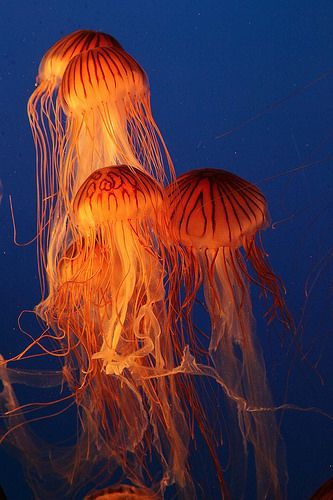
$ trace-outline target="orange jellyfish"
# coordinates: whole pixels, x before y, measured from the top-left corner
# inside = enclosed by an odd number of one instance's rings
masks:
[[[108,167],[97,170],[88,177],[76,194],[73,204],[74,219],[79,233],[74,239],[84,239],[90,249],[95,249],[97,244],[102,248],[107,250],[107,259],[110,267],[108,271],[109,280],[105,290],[112,297],[104,312],[103,343],[99,352],[92,353],[94,358],[99,357],[104,360],[106,373],[121,373],[128,363],[138,358],[148,356],[155,346],[149,334],[160,320],[153,312],[155,305],[164,299],[163,276],[154,239],[153,227],[162,201],[162,192],[155,180],[143,172],[124,165]],[[130,333],[133,338],[124,338]],[[88,296],[85,302],[89,302]]]
[[[177,363],[168,326],[165,296],[166,257],[157,237],[157,221],[163,217],[163,193],[157,181],[143,171],[124,165],[115,165],[94,171],[85,181],[75,195],[72,205],[73,225],[71,235],[72,242],[63,257],[58,260],[55,281],[50,280],[50,291],[47,297],[36,309],[37,314],[52,331],[58,346],[51,354],[63,358],[65,365],[64,376],[75,397],[87,442],[94,441],[93,452],[97,449],[105,461],[109,455],[135,484],[146,484],[141,472],[149,470],[147,450],[151,452],[160,465],[162,475],[159,480],[163,488],[174,483],[182,490],[193,491],[188,462],[189,423],[185,415],[186,403],[181,400],[175,375],[186,372],[187,367]],[[89,459],[78,448],[75,466],[79,472],[80,461]],[[128,456],[135,453],[135,462]]]
[[[51,219],[58,187],[57,177],[59,156],[60,155],[59,146],[63,132],[61,116],[61,109],[56,98],[59,87],[65,70],[70,60],[78,54],[95,47],[116,47],[121,51],[121,47],[116,39],[107,34],[89,30],[78,30],[62,38],[49,49],[41,60],[36,81],[36,88],[29,99],[27,109],[36,151],[37,205],[38,221],[37,233],[39,238],[39,246],[38,251],[40,264],[39,269],[42,286],[44,290],[44,278],[42,269],[45,265],[43,248],[48,239],[48,233],[45,229]]]
[[[164,269],[160,259],[154,228],[162,201],[162,191],[156,181],[146,173],[125,165],[119,165],[97,170],[88,177],[76,194],[72,206],[74,225],[70,237],[72,241],[64,255],[58,260],[54,280],[49,279],[49,295],[36,308],[36,312],[53,330],[64,333],[65,352],[84,352],[77,362],[81,370],[89,374],[93,359],[102,359],[106,374],[118,374],[141,358],[148,357],[158,347],[159,322],[163,320],[159,315],[159,306],[164,298]]]
[[[188,342],[192,353],[201,353],[205,346],[199,346],[195,337],[191,312],[196,297],[202,285],[211,324],[211,333],[206,350],[209,369],[215,370],[216,380],[225,384],[226,392],[231,391],[232,397],[227,399],[228,406],[239,427],[239,436],[234,431],[230,433],[234,438],[230,445],[235,462],[232,466],[235,477],[235,492],[237,499],[242,497],[246,471],[246,460],[249,444],[252,444],[257,474],[257,498],[277,497],[282,497],[286,481],[279,431],[273,413],[273,404],[267,383],[264,363],[258,341],[255,335],[249,285],[256,282],[265,297],[272,296],[271,315],[277,314],[279,309],[283,321],[291,322],[281,292],[280,282],[271,269],[257,234],[269,224],[266,200],[260,190],[255,186],[235,175],[226,171],[208,168],[191,171],[182,175],[168,187],[170,227],[171,238],[178,247],[183,278],[184,292],[178,275],[174,274],[170,288],[170,302],[178,305],[178,316],[184,319],[187,329],[178,326],[178,331],[186,333],[183,340],[183,346]],[[254,274],[247,268],[246,261],[251,263]]]

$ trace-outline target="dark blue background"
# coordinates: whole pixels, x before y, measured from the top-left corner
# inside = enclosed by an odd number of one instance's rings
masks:
[[[34,246],[20,247],[14,246],[8,198],[12,194],[19,241],[32,239],[35,228],[35,169],[34,149],[26,114],[26,103],[33,89],[39,62],[45,51],[62,36],[78,28],[88,28],[110,32],[142,65],[150,77],[153,112],[168,145],[178,173],[191,168],[207,166],[228,169],[259,185],[267,196],[274,228],[265,232],[264,239],[275,270],[282,276],[288,291],[288,303],[303,336],[303,348],[306,358],[290,356],[279,324],[268,329],[262,319],[263,310],[253,289],[255,314],[258,319],[258,334],[264,349],[274,398],[277,403],[282,401],[290,365],[288,401],[306,408],[316,407],[333,414],[332,233],[333,198],[332,194],[333,74],[324,75],[333,69],[333,3],[329,0],[261,1],[131,1],[14,1],[1,4],[0,35],[0,176],[5,191],[0,211],[0,351],[8,355],[17,351],[22,341],[17,325],[17,316],[23,308],[32,308],[40,300]],[[290,480],[289,495],[291,499],[306,499],[326,479],[333,475],[333,422],[315,412],[287,411],[282,430],[286,444]],[[27,499],[31,496],[24,482],[20,466],[4,451],[0,456],[0,481],[9,499]],[[249,122],[268,105],[272,108]],[[290,98],[279,106],[278,101],[290,94]],[[217,138],[228,130],[230,134]]]

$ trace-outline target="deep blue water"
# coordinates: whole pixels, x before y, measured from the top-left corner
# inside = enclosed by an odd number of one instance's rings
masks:
[[[111,33],[143,66],[150,78],[153,112],[171,153],[178,174],[190,169],[207,166],[228,169],[257,184],[267,196],[274,229],[266,230],[264,241],[274,268],[286,284],[288,305],[303,335],[302,344],[306,358],[289,356],[279,324],[267,329],[262,318],[263,308],[253,292],[259,339],[263,346],[275,403],[283,401],[288,370],[291,366],[287,401],[305,408],[316,407],[333,415],[333,343],[332,336],[333,168],[333,3],[329,1],[313,1],[247,2],[222,0],[166,2],[160,1],[22,1],[15,0],[1,4],[0,31],[0,175],[4,191],[0,214],[0,270],[1,275],[0,352],[8,355],[15,352],[21,341],[16,319],[23,309],[33,308],[40,298],[34,245],[19,247],[14,245],[8,198],[12,194],[19,242],[32,239],[35,228],[35,164],[34,149],[26,114],[26,103],[33,89],[39,62],[44,53],[57,39],[78,28],[89,28]],[[333,472],[333,421],[315,412],[286,411],[282,428],[286,446],[289,475],[289,497],[294,500],[307,499]],[[9,500],[31,499],[18,463],[4,451],[0,453],[0,482]]]

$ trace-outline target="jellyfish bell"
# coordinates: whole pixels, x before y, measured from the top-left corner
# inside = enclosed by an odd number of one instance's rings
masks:
[[[73,210],[78,228],[84,234],[89,234],[91,229],[110,222],[134,220],[143,220],[148,217],[154,220],[158,216],[159,210],[162,205],[163,195],[161,189],[155,180],[146,173],[126,165],[117,165],[109,167],[105,167],[94,172],[87,178],[78,191],[73,201]]]
[[[217,248],[224,247],[237,248],[243,245],[245,240],[255,235],[258,231],[267,227],[269,219],[265,198],[258,188],[238,176],[227,171],[207,168],[195,170],[181,175],[174,184],[169,187],[170,213],[172,228],[175,238],[186,246],[196,248]]]
[[[130,164],[153,175],[157,180],[164,182],[167,175],[164,164],[166,158],[171,177],[173,174],[173,165],[160,132],[152,115],[150,104],[150,90],[147,75],[143,69],[126,51],[111,47],[99,47],[77,55],[66,68],[59,91],[61,105],[67,118],[66,136],[69,149],[64,160],[64,169],[65,183],[70,178],[75,180],[74,190],[78,188],[86,177],[96,168],[114,164]]]
[[[131,102],[147,99],[149,94],[149,85],[147,75],[138,63],[127,53],[116,48],[108,47],[99,47],[80,53],[72,59],[65,72],[60,91],[61,103],[66,115],[76,115],[80,116],[88,110],[104,103],[125,101],[124,105],[129,106]]]
[[[32,94],[28,102],[28,115],[38,155],[40,155],[41,167],[46,165],[47,160],[52,160],[46,157],[50,149],[54,155],[56,146],[55,142],[58,138],[56,134],[61,128],[61,119],[57,103],[54,99],[64,74],[65,70],[72,58],[81,53],[97,47],[112,47],[122,50],[122,47],[116,39],[110,35],[92,30],[78,30],[64,37],[54,44],[44,55],[39,66],[38,75],[36,81],[36,89]]]
[[[56,119],[60,120],[60,116],[51,116],[57,106],[56,102],[52,101],[64,75],[65,70],[72,58],[81,53],[97,47],[115,47],[120,51],[122,48],[118,41],[110,35],[90,30],[78,30],[64,37],[57,42],[46,52],[41,61],[39,67],[36,82],[36,88],[28,102],[28,114],[34,138],[38,133],[38,138],[42,141],[42,130],[37,127],[42,127],[45,119],[48,123],[48,133],[52,133],[53,128],[57,128],[60,123],[52,123],[52,119]],[[40,113],[38,116],[38,109],[40,105]]]
[[[233,398],[227,402],[231,413],[239,425],[240,436],[230,445],[240,462],[231,468],[238,471],[239,480],[235,481],[237,497],[241,498],[246,474],[246,461],[248,442],[253,445],[257,476],[257,496],[264,499],[267,494],[281,496],[285,482],[285,471],[280,436],[273,414],[273,404],[266,380],[265,368],[260,349],[254,333],[252,309],[249,286],[252,282],[258,284],[265,296],[272,295],[271,313],[276,314],[280,310],[282,318],[288,321],[289,315],[285,305],[279,279],[274,275],[260,241],[260,231],[268,226],[268,212],[265,198],[257,187],[230,172],[214,169],[199,169],[181,175],[167,190],[170,221],[170,238],[179,249],[185,291],[181,308],[175,316],[184,318],[189,332],[193,332],[191,312],[196,297],[202,285],[206,306],[210,315],[211,332],[206,352],[216,372],[216,381],[220,376],[230,391],[259,411],[254,413],[248,412]],[[177,275],[170,286],[172,303],[182,292],[182,284]],[[200,352],[193,334],[189,339],[191,351],[195,353]],[[252,275],[246,265],[249,260],[256,275]],[[270,408],[272,411],[260,411],[260,408]]]
[[[70,60],[78,54],[97,47],[116,47],[121,50],[121,45],[115,38],[108,34],[91,30],[78,30],[65,36],[55,43],[44,55],[39,66],[37,81],[38,85],[44,82],[52,82],[54,86],[58,86],[60,83],[65,70]]]

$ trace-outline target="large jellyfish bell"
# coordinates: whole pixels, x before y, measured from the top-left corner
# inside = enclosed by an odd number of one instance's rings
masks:
[[[126,51],[113,47],[99,47],[82,53],[72,59],[65,71],[60,89],[60,100],[67,119],[66,138],[69,148],[64,159],[64,176],[76,178],[78,187],[88,175],[98,166],[128,164],[152,174],[160,181],[164,181],[166,175],[163,159],[163,152],[166,158],[172,175],[173,175],[173,165],[160,132],[153,118],[150,103],[150,89],[147,75],[141,66]]]
[[[280,288],[280,282],[271,269],[257,234],[269,224],[266,200],[260,190],[255,186],[230,172],[214,169],[199,169],[183,174],[168,189],[171,240],[178,246],[185,289],[181,310],[177,316],[186,318],[187,331],[193,331],[191,313],[195,298],[202,284],[206,304],[211,322],[211,332],[207,354],[216,372],[216,376],[221,378],[233,394],[241,398],[242,404],[238,404],[233,397],[228,404],[239,425],[240,435],[231,446],[238,462],[231,468],[238,471],[239,478],[245,475],[248,441],[253,445],[257,474],[258,498],[265,498],[269,491],[279,496],[282,480],[280,476],[281,469],[278,464],[281,455],[279,451],[279,434],[273,413],[269,411],[273,406],[266,379],[265,368],[259,344],[255,336],[249,283],[258,283],[265,297],[272,295],[271,315],[280,310],[283,319],[288,321],[289,317]],[[174,297],[180,296],[182,283],[176,278],[171,288]],[[193,335],[190,340],[193,352],[200,352]],[[253,412],[245,410],[243,406],[244,399],[250,407],[257,409]],[[247,267],[246,261],[251,262],[255,275]],[[238,480],[238,488],[243,483]]]

